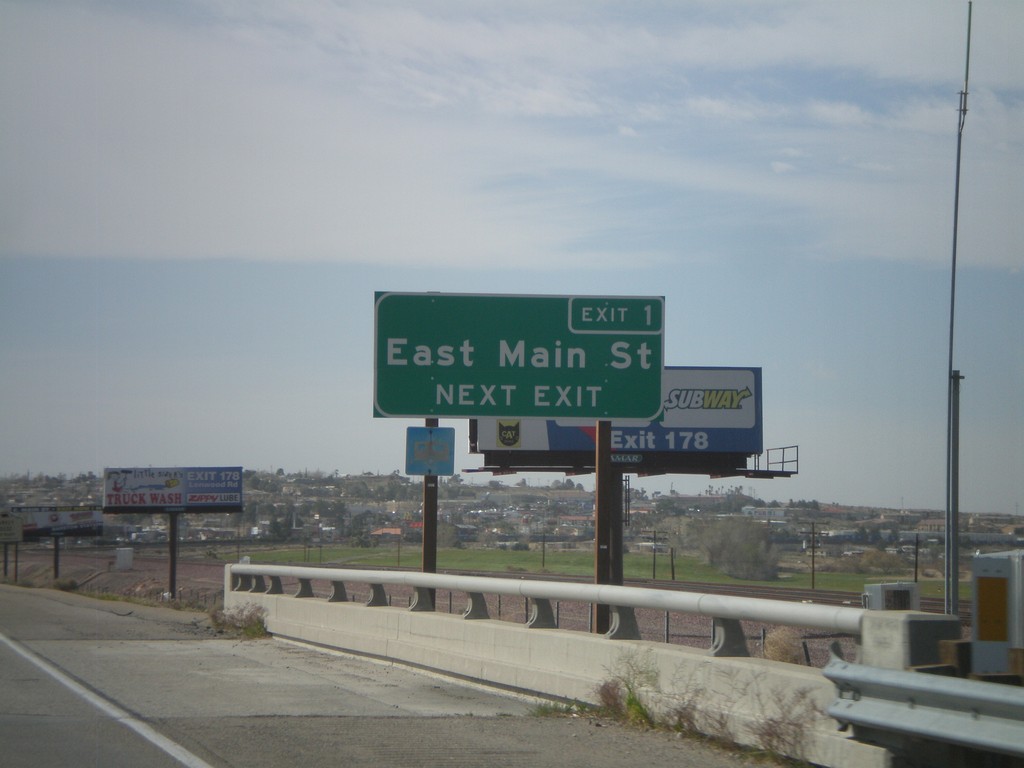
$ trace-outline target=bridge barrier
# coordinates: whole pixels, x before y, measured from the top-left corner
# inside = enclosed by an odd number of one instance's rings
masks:
[[[836,684],[840,697],[827,708],[827,713],[844,725],[852,725],[857,737],[889,746],[901,753],[913,752],[922,765],[983,766],[1009,765],[993,756],[1002,755],[1017,759],[1012,765],[1021,765],[1024,758],[1024,692],[1017,686],[874,667],[850,662],[835,655],[822,671],[824,676]]]
[[[253,603],[267,610],[267,629],[276,636],[419,667],[512,690],[561,700],[600,704],[600,687],[612,681],[632,688],[660,721],[821,765],[848,768],[889,768],[892,756],[886,749],[859,741],[838,731],[836,721],[825,713],[835,698],[835,687],[817,669],[750,657],[739,622],[743,620],[827,630],[859,637],[861,656],[871,643],[864,633],[879,613],[856,608],[618,586],[374,570],[240,564],[225,567],[225,609]],[[715,633],[711,651],[640,640],[633,611],[640,607],[712,617]],[[874,663],[906,664],[931,662],[914,617],[921,617],[932,630],[950,624],[932,622],[933,615],[903,612],[903,622],[886,621]],[[551,601],[574,601],[611,606],[612,626],[606,635],[558,630],[554,625]],[[490,619],[484,594],[528,597],[531,609],[525,625]],[[434,612],[432,589],[466,593],[467,604],[462,616]],[[411,587],[415,596],[408,609],[388,607],[386,585]],[[370,598],[364,605],[348,602],[347,582],[370,585]],[[331,585],[328,599],[314,599],[313,581]],[[285,594],[284,580],[298,582],[294,594]],[[947,617],[960,632],[955,617]]]

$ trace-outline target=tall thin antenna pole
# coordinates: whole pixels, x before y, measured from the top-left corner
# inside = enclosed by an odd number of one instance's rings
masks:
[[[954,371],[954,330],[960,177],[963,132],[966,118],[969,75],[972,3],[968,2],[967,42],[964,86],[960,94],[955,180],[949,330],[949,347],[947,389],[946,513],[945,530],[945,613],[959,616],[959,404],[959,383],[962,378],[959,371]]]

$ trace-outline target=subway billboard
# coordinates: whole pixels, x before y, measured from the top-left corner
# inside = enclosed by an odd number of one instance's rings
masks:
[[[761,368],[705,367],[668,367],[663,370],[661,412],[653,421],[612,420],[612,453],[657,453],[760,454],[763,449]],[[496,418],[477,419],[477,448],[480,452],[505,451],[543,452],[583,452],[595,450],[595,422],[576,419]]]

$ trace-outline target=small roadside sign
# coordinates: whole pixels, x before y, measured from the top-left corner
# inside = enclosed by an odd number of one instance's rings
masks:
[[[19,543],[23,541],[22,521],[20,517],[16,517],[8,513],[0,513],[0,543]]]
[[[417,475],[449,476],[454,474],[455,428],[427,427],[408,427],[407,435],[406,475]]]

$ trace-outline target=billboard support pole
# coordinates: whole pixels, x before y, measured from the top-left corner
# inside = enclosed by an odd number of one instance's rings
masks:
[[[57,536],[53,536],[53,548],[54,552],[53,559],[53,576],[54,580],[59,579],[60,567],[60,541],[61,537]]]
[[[178,549],[178,512],[168,512],[169,518],[168,534],[169,540],[169,587],[170,599],[174,600],[176,596],[176,572]]]
[[[623,581],[622,546],[622,473],[614,468],[611,462],[611,421],[601,420],[597,422],[596,437],[595,472],[595,584],[621,585]],[[594,633],[605,634],[610,630],[610,608],[606,605],[594,604],[591,626]]]

